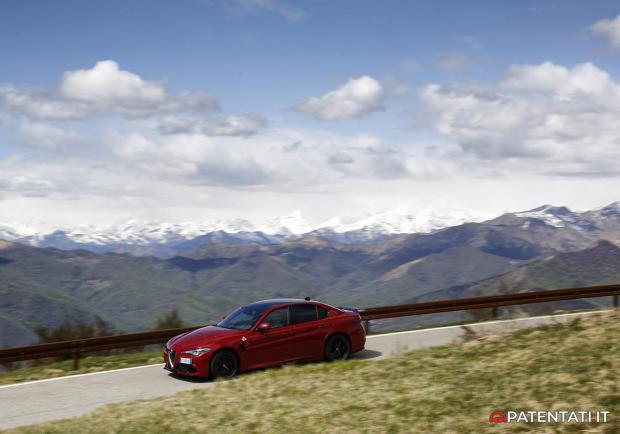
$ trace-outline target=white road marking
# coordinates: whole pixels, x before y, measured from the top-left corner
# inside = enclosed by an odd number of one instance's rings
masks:
[[[126,371],[146,368],[154,366],[164,366],[164,363],[156,363],[158,364],[143,365],[134,367],[122,368],[117,369],[100,371],[88,373],[79,374],[71,375],[71,374],[62,376],[45,379],[31,381],[11,384],[5,385],[0,386],[0,389],[36,384],[67,379],[70,379],[95,375]]]

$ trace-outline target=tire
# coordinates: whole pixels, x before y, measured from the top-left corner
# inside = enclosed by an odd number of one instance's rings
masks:
[[[211,360],[210,365],[210,371],[212,379],[221,378],[229,378],[235,376],[239,370],[239,363],[236,354],[229,350],[223,350],[216,353]]]
[[[327,340],[325,347],[325,360],[329,362],[341,360],[345,360],[349,357],[350,353],[350,345],[349,341],[347,337],[341,334],[336,335],[332,336]]]

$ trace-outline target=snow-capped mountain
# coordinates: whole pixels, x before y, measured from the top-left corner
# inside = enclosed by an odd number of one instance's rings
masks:
[[[529,211],[517,213],[513,214],[518,217],[538,219],[539,220],[550,226],[559,227],[570,227],[577,230],[591,231],[595,229],[596,225],[588,217],[585,213],[574,212],[566,207],[558,207],[547,205],[545,205]]]
[[[253,230],[258,230],[264,233],[272,235],[301,235],[312,231],[313,227],[307,222],[300,211],[296,210],[290,214],[276,218],[265,223],[267,224],[255,226]]]
[[[490,216],[470,214],[459,211],[441,211],[429,209],[424,209],[413,213],[405,208],[395,208],[397,209],[375,214],[370,214],[362,218],[351,221],[346,221],[339,217],[333,217],[320,225],[315,229],[329,229],[337,233],[343,233],[363,230],[386,234],[415,233],[423,233],[430,232],[450,226],[457,225],[469,221],[481,221]]]
[[[503,224],[516,225],[523,230],[543,226],[556,229],[569,230],[587,237],[587,233],[594,233],[614,242],[619,239],[620,217],[620,201],[604,207],[584,212],[576,212],[564,207],[546,205],[528,211],[509,213],[489,221],[487,216],[454,210],[422,209],[414,212],[402,207],[379,213],[364,215],[358,218],[335,216],[317,225],[310,224],[299,211],[263,222],[252,222],[244,219],[170,223],[129,220],[106,227],[84,226],[73,228],[50,228],[46,230],[37,230],[28,225],[0,224],[0,239],[41,247],[54,247],[62,249],[85,249],[97,252],[125,252],[138,255],[152,255],[168,257],[203,244],[217,243],[238,244],[247,243],[270,244],[313,236],[320,236],[336,242],[354,244],[376,242],[398,234],[429,233],[467,222],[479,222],[487,220],[490,224]]]

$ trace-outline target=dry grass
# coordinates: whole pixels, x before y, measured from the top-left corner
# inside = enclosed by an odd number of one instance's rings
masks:
[[[589,432],[620,433],[620,393],[620,312],[575,321],[568,325],[557,325],[520,331],[504,339],[474,340],[463,344],[418,350],[386,360],[374,362],[361,361],[286,367],[242,376],[234,380],[220,383],[213,388],[183,392],[169,398],[107,406],[82,417],[14,430],[23,433],[238,433],[390,433],[413,432],[453,433],[508,432]],[[586,409],[611,411],[611,423],[598,425],[566,424],[532,425],[521,424],[489,425],[486,418],[493,409]]]

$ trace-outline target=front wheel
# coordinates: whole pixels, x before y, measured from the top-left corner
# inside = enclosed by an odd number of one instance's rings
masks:
[[[213,379],[220,378],[227,378],[232,377],[238,373],[239,367],[238,361],[236,355],[232,351],[224,350],[215,354],[212,359],[210,365],[210,371]]]
[[[325,361],[332,361],[343,360],[347,359],[350,353],[350,345],[348,340],[345,336],[341,335],[335,335],[329,338],[325,346]]]

